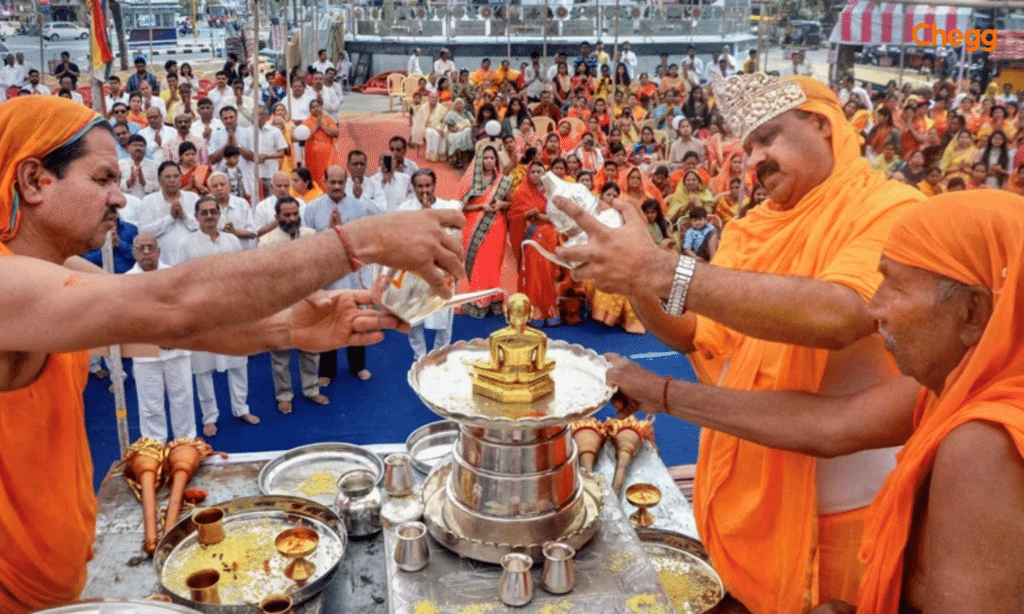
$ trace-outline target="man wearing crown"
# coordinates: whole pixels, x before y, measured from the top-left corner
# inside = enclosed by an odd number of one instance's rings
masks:
[[[626,220],[619,229],[602,228],[578,209],[563,203],[590,236],[590,244],[561,250],[561,258],[583,262],[573,277],[594,279],[599,290],[628,295],[648,330],[672,348],[688,353],[701,384],[666,379],[616,357],[607,379],[621,388],[623,411],[667,412],[703,426],[693,502],[699,531],[728,590],[754,614],[800,614],[819,602],[838,599],[854,604],[864,569],[858,554],[867,508],[895,463],[893,446],[901,445],[912,431],[912,409],[921,386],[909,377],[901,377],[887,357],[866,304],[882,279],[877,270],[882,247],[897,219],[923,195],[872,171],[835,94],[820,82],[804,77],[778,78],[756,73],[715,80],[716,103],[745,147],[749,161],[771,198],[725,228],[716,257],[708,265],[661,250],[642,235],[647,226],[629,204],[616,205]]]

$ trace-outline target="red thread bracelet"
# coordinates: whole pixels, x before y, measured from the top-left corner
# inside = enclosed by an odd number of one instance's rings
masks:
[[[668,406],[667,397],[669,385],[674,379],[670,376],[666,376],[664,384],[663,393],[663,413],[669,414],[669,410]]]
[[[358,271],[362,267],[366,265],[355,257],[351,244],[341,225],[334,225],[334,229],[339,237],[348,258],[352,272]]]

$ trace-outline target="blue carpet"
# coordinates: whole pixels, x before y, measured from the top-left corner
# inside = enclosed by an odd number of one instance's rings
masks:
[[[320,406],[305,401],[299,393],[290,416],[279,413],[274,395],[269,356],[265,354],[249,358],[249,403],[252,413],[261,418],[261,424],[253,426],[231,417],[225,373],[214,374],[220,416],[217,436],[208,439],[214,449],[230,453],[288,449],[305,444],[324,441],[342,441],[358,444],[403,442],[417,426],[441,419],[423,405],[406,382],[406,373],[412,361],[412,353],[405,335],[389,331],[384,341],[367,349],[367,367],[374,376],[365,382],[348,373],[344,352],[339,352],[339,374],[322,392],[331,399],[330,405]],[[588,320],[576,327],[563,326],[544,329],[549,337],[583,345],[600,353],[611,352],[633,357],[646,368],[661,374],[692,381],[695,377],[688,359],[668,349],[651,335],[632,335]],[[113,395],[108,391],[109,381],[90,378],[85,394],[86,424],[95,469],[94,482],[97,489],[108,469],[119,457],[114,411]],[[659,417],[655,425],[657,443],[666,465],[692,463],[696,461],[699,428],[671,417]],[[496,316],[475,320],[466,316],[456,316],[454,334],[455,340],[485,337],[504,324],[503,318]],[[126,383],[130,440],[140,437],[134,383],[128,367],[129,378]],[[596,415],[601,418],[614,415],[612,408],[606,407]],[[292,360],[293,382],[298,386],[297,361]],[[433,334],[428,331],[428,348]],[[200,420],[196,401],[197,425]]]

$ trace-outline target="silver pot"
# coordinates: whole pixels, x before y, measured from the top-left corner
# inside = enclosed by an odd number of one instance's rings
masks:
[[[567,436],[567,428],[556,429],[555,435],[529,442],[509,442],[476,436],[468,432],[458,439],[456,450],[469,466],[484,468],[497,473],[518,474],[540,472],[563,466],[570,462],[575,452],[574,440]],[[495,433],[489,430],[488,435]]]
[[[574,446],[569,459],[563,464],[538,472],[512,474],[495,472],[473,466],[456,450],[453,456],[452,474],[449,485],[453,499],[467,508],[488,516],[504,518],[529,517],[547,514],[560,509],[577,495],[580,487]]]

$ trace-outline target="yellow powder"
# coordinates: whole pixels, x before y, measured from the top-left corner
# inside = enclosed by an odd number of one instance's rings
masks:
[[[307,478],[298,486],[298,490],[307,496],[312,497],[324,494],[335,495],[339,492],[337,485],[337,476],[327,471],[320,471]]]
[[[424,600],[417,602],[414,606],[414,614],[437,614],[436,606],[432,602]]]
[[[709,576],[700,565],[682,560],[656,557],[652,559],[660,580],[676,611],[680,613],[705,612],[712,608],[722,597],[722,590],[717,580]]]
[[[651,594],[641,594],[626,600],[625,605],[636,614],[669,614],[668,610],[662,604],[658,603],[655,595]]]
[[[538,609],[538,614],[572,614],[573,606],[572,602],[568,600],[564,600],[556,603],[549,603],[544,605]]]
[[[492,611],[496,608],[496,604],[492,603],[476,603],[478,604],[473,604],[463,607],[458,610],[458,614],[485,614]]]
[[[611,557],[609,569],[612,573],[617,573],[625,566],[636,561],[636,557],[633,555],[626,552],[618,552]]]

